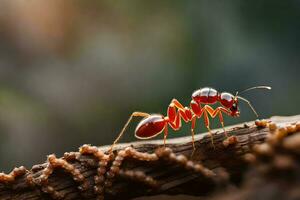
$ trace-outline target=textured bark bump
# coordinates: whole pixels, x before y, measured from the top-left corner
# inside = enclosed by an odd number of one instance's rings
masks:
[[[62,198],[67,199],[79,199],[77,198],[95,199],[95,190],[99,199],[103,198],[104,193],[106,198],[117,198],[121,196],[123,199],[135,197],[148,194],[190,194],[197,195],[206,193],[221,185],[224,185],[224,181],[230,176],[231,182],[238,182],[239,177],[244,171],[243,167],[247,165],[242,161],[241,157],[247,153],[251,153],[251,146],[264,142],[270,129],[277,141],[288,135],[293,131],[299,131],[299,124],[295,124],[300,118],[298,115],[293,117],[275,117],[266,121],[256,122],[255,126],[253,122],[241,125],[237,125],[232,128],[227,128],[229,134],[235,136],[228,139],[224,137],[224,134],[214,134],[214,138],[216,149],[213,149],[207,134],[199,135],[196,136],[196,145],[197,149],[191,158],[192,149],[190,138],[180,138],[168,140],[168,146],[172,151],[165,149],[168,156],[159,156],[159,152],[155,150],[162,146],[161,141],[149,141],[126,144],[119,145],[114,157],[104,154],[108,147],[95,147],[85,146],[81,147],[79,152],[66,153],[63,159],[58,159],[58,169],[51,172],[51,176],[47,179],[46,184],[38,181],[41,177],[51,162],[35,166],[30,170],[22,170],[19,174],[17,169],[8,175],[0,174],[0,195],[1,199],[58,199]],[[150,155],[155,155],[160,159],[145,159]],[[195,184],[203,186],[202,190],[192,186]],[[80,187],[86,181],[86,190]],[[289,142],[285,142],[285,146],[294,146]],[[119,156],[124,154],[119,152],[128,152],[128,156]],[[268,142],[276,141],[269,136]],[[46,193],[54,193],[51,195],[45,194],[45,186],[46,188]],[[74,176],[83,176],[84,179],[79,178]],[[123,164],[117,161],[121,159]],[[139,190],[133,190],[138,186]],[[269,125],[269,129],[264,127]]]

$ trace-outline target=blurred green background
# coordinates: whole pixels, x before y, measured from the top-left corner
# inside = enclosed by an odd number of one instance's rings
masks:
[[[111,144],[132,112],[137,110],[153,113],[165,113],[171,99],[176,98],[185,105],[189,104],[192,92],[198,88],[206,86],[214,87],[219,91],[233,92],[253,86],[265,84],[273,87],[272,91],[253,91],[244,96],[253,102],[262,119],[274,115],[290,115],[299,114],[300,34],[300,1],[196,1],[148,1],[134,0],[130,1],[36,0],[2,0],[0,8],[0,170],[8,171],[15,166],[23,165],[27,167],[45,160],[47,154],[54,153],[61,156],[64,151],[75,151],[82,144],[104,145]],[[225,117],[226,125],[256,119],[247,105],[240,103],[241,117],[234,119]],[[134,120],[122,142],[135,140],[133,130],[138,120]],[[189,135],[189,123],[180,132],[171,132],[169,137]],[[197,132],[204,132],[203,121],[197,122]],[[213,128],[219,127],[218,120],[214,120]]]

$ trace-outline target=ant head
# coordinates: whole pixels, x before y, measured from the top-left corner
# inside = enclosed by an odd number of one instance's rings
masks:
[[[235,117],[239,117],[240,113],[238,106],[238,98],[236,96],[233,98],[233,102],[231,107],[229,108],[231,112],[231,116]]]
[[[223,106],[231,111],[231,116],[236,117],[238,117],[240,113],[239,111],[238,104],[238,100],[237,96],[232,95],[231,93],[223,92],[219,95],[219,100],[220,102]]]

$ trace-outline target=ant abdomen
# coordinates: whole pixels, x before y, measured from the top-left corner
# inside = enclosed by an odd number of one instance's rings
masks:
[[[165,128],[165,124],[167,123],[163,115],[156,114],[152,114],[140,121],[136,128],[135,132],[135,136],[140,139],[148,139],[156,136],[161,133],[164,129]]]

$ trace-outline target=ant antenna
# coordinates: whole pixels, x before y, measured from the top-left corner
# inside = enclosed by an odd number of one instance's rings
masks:
[[[250,101],[244,98],[245,97],[238,96],[239,92],[240,94],[246,92],[250,90],[257,89],[264,89],[271,90],[271,87],[269,86],[255,86],[253,87],[248,88],[244,90],[243,90],[240,92],[237,91],[235,97],[236,95],[236,98],[240,99],[247,103],[257,117],[258,117],[258,115],[254,108],[250,102]]]
[[[240,94],[250,90],[257,89],[266,89],[271,90],[271,87],[269,86],[253,86],[255,87],[251,87],[241,91],[242,92],[238,92],[237,90],[236,95],[236,96],[240,93]]]
[[[258,115],[256,111],[250,102],[250,101],[240,96],[236,96],[237,98],[242,100],[247,103],[257,117],[258,117]]]

